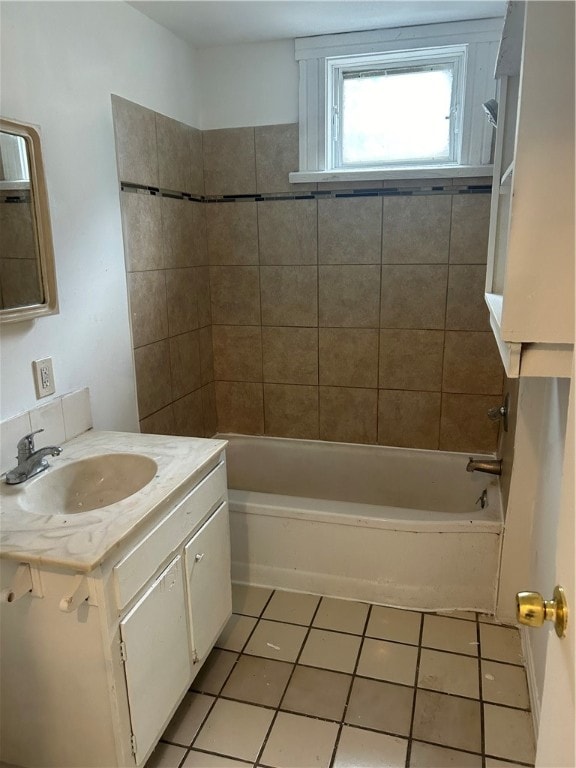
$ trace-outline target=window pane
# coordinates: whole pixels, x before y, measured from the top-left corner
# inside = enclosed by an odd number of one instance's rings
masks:
[[[344,165],[366,163],[380,164],[421,161],[434,162],[445,162],[450,159],[450,113],[453,76],[452,67],[440,69],[405,72],[359,73],[360,77],[347,74],[343,80],[342,117],[342,159]]]

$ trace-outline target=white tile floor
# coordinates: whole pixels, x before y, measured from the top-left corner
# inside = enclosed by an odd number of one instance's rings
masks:
[[[468,612],[435,615],[308,595],[234,585],[234,614],[148,763],[146,768],[225,768],[236,765],[257,768],[503,768],[534,765],[534,743],[527,688],[517,629],[495,625],[491,619]]]

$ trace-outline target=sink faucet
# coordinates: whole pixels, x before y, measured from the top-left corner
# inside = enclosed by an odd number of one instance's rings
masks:
[[[470,457],[466,469],[467,472],[472,472],[477,471],[497,475],[501,475],[502,467],[502,459],[494,460],[477,460]]]
[[[49,465],[45,457],[49,455],[56,456],[62,452],[62,448],[57,446],[47,446],[35,451],[34,444],[34,435],[44,431],[42,428],[22,437],[17,445],[17,449],[18,453],[17,457],[18,465],[13,469],[6,473],[6,484],[19,484],[47,469]]]

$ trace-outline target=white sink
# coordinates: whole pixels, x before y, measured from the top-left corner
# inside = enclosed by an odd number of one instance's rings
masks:
[[[31,481],[20,497],[21,506],[28,512],[40,514],[70,514],[84,512],[108,506],[129,497],[143,488],[154,478],[158,469],[156,462],[147,456],[129,453],[108,453],[94,456],[51,469]]]

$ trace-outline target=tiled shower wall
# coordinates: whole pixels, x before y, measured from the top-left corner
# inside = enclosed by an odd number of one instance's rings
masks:
[[[201,201],[203,189],[202,138],[200,131],[114,96],[113,107],[119,177],[122,184],[121,204],[140,425],[142,432],[210,437],[217,431],[212,354],[209,277],[205,225],[205,206]]]
[[[121,181],[189,194],[187,200],[162,197],[141,189],[122,193],[141,430],[207,435],[221,431],[468,451],[495,450],[498,429],[485,412],[501,400],[503,374],[483,300],[489,201],[485,180],[356,183],[345,185],[289,185],[288,172],[297,168],[298,136],[297,125],[216,130],[200,133],[151,112],[149,135],[156,126],[157,183],[129,177],[119,161]],[[141,121],[124,119],[126,152],[142,163],[143,151],[134,150],[134,131],[143,148]],[[195,184],[175,174],[189,163]],[[176,147],[188,135],[188,155]],[[122,101],[124,111],[141,109]],[[203,144],[203,164],[199,163],[199,142]],[[116,114],[117,143],[120,135]]]

